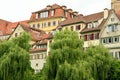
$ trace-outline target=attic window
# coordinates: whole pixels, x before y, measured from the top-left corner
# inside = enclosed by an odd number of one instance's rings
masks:
[[[115,21],[115,18],[111,18],[111,22]]]
[[[14,30],[14,28],[12,28],[12,33]]]
[[[47,18],[48,16],[48,11],[40,13],[40,17],[43,18]]]
[[[92,23],[88,23],[88,28],[92,28]]]
[[[54,12],[56,11],[52,10],[51,12],[51,16],[54,16]]]
[[[38,19],[38,13],[36,13],[36,19]]]
[[[94,22],[94,27],[98,27],[98,22],[96,22],[98,21]]]

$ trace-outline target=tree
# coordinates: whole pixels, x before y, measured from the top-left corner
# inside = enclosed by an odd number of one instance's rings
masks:
[[[109,75],[107,80],[120,80],[120,61],[116,59],[115,58],[112,62],[111,67],[109,71]]]
[[[83,40],[78,38],[78,34],[77,32],[66,30],[68,31],[61,31],[55,34],[53,41],[53,43],[51,45],[51,49],[50,56],[48,56],[47,61],[43,69],[41,77],[41,80],[104,80],[106,79],[108,75],[107,75],[110,68],[112,58],[111,57],[109,54],[109,51],[107,49],[100,45],[95,47],[92,46],[85,51],[83,49]]]
[[[31,77],[33,71],[31,67],[30,66],[29,56],[29,52],[28,52],[30,48],[29,42],[30,40],[30,35],[26,33],[23,34],[23,35],[17,38],[15,38],[9,41],[5,41],[1,43],[0,44],[0,80],[28,80],[29,77]]]

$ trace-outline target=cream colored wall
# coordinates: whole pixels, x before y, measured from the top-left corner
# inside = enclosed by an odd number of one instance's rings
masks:
[[[107,23],[106,23],[101,31],[101,33],[100,37],[108,37],[113,36],[120,35],[120,26],[119,24],[118,27],[119,25],[118,30],[119,31],[113,32],[108,32],[108,25],[119,23],[120,24],[120,22],[116,16],[114,15],[116,14],[112,14],[107,21]],[[115,21],[113,22],[112,23],[111,18],[115,18]]]
[[[79,35],[80,36],[81,36],[80,32],[85,28],[86,24],[82,23],[76,23],[78,24],[73,24],[65,26],[63,26],[62,30],[65,30],[66,28],[70,30],[71,30],[71,26],[73,26],[73,31],[77,31]],[[76,30],[76,26],[78,25],[81,25],[80,29],[81,28],[80,30]]]
[[[117,17],[113,11],[112,13],[108,19],[106,23],[103,27],[100,33],[100,38],[104,38],[109,37],[119,36],[119,42],[114,43],[110,43],[102,44],[106,47],[109,48],[110,52],[114,53],[113,54],[113,56],[114,58],[116,53],[120,59],[118,52],[119,54],[120,50],[120,22],[118,18]],[[108,32],[108,25],[116,24],[117,22],[118,24],[118,31],[112,32]],[[110,18],[115,18],[114,22],[110,20],[112,19]]]
[[[46,52],[36,52],[34,53],[30,53],[30,56],[33,56],[33,59],[31,61],[30,59],[31,65],[31,67],[35,70],[35,74],[36,73],[41,70],[46,62],[46,54],[47,56]],[[37,54],[43,54],[44,58],[42,59],[34,59],[34,58],[35,54],[37,57]],[[35,65],[38,64],[38,66]]]
[[[96,46],[100,44],[100,40],[92,40],[88,41],[84,41],[84,48],[88,48],[90,46]]]
[[[32,26],[33,24],[37,25],[39,22],[39,24],[43,24],[47,22],[52,22],[56,21],[60,22],[63,21],[64,18],[51,18],[49,19],[42,20],[38,21],[28,23]],[[50,32],[54,29],[56,29],[58,25],[54,26],[50,26],[46,27],[42,26],[45,28],[38,28],[45,31],[46,32]]]
[[[10,37],[9,39],[15,38],[15,33],[19,34],[18,35],[19,37],[21,32],[22,34],[24,31],[22,27],[23,26],[18,25],[18,26]]]
[[[100,40],[98,39],[94,39],[96,40],[92,40],[84,41],[84,48],[88,48],[90,46],[96,46],[100,44]],[[88,34],[87,32],[87,35],[95,33],[99,33],[97,32],[92,32]],[[86,35],[85,33],[84,35]]]

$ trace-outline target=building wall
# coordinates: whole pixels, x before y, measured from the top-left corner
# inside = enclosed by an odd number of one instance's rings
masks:
[[[120,9],[120,0],[111,0],[111,8],[115,10],[117,13]]]
[[[30,53],[30,58],[31,66],[35,71],[35,73],[39,72],[43,67],[46,62],[46,54],[47,56],[46,52],[42,52],[38,51],[40,52],[34,52]]]
[[[9,39],[11,39],[19,36],[24,32],[24,28],[23,30],[22,26],[18,25],[18,26],[14,32],[13,31],[13,35],[12,33]]]
[[[42,30],[46,32],[50,32],[54,29],[56,29],[58,25],[63,19],[64,18],[50,18],[52,19],[47,19],[33,22],[28,23],[32,26],[30,27],[34,27]],[[50,26],[49,24],[50,22]],[[55,26],[54,24],[55,22]],[[39,25],[39,26],[38,27],[38,25]]]
[[[80,32],[84,29],[86,25],[83,23],[77,23],[75,24],[68,25],[64,26],[61,27],[63,27],[62,30],[69,29],[67,30],[77,31],[79,35],[79,38],[81,38],[81,36]],[[78,25],[80,28],[81,29],[77,29]]]
[[[96,40],[94,36],[93,39],[89,39],[88,41],[88,37],[86,41],[84,38],[84,46],[82,47],[87,48],[90,46],[96,46],[100,44],[99,35],[98,36],[99,32],[92,32],[90,33],[84,33],[86,34],[82,35],[84,37],[86,35],[97,34],[97,36]]]
[[[112,12],[108,19],[106,23],[103,27],[101,31],[100,36],[101,39],[100,40],[103,45],[108,48],[109,48],[110,52],[114,58],[116,54],[116,58],[120,58],[120,24],[119,26],[120,22],[118,18],[114,12]],[[117,26],[115,29],[115,24]],[[110,28],[111,25],[112,28]]]

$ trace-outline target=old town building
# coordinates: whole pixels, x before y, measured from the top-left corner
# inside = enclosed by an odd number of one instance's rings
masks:
[[[49,32],[50,32],[55,29],[57,28],[58,24],[66,19],[68,19],[72,18],[77,15],[77,12],[76,11],[72,11],[72,9],[67,9],[67,7],[63,5],[64,6],[61,6],[57,4],[52,4],[54,5],[50,5],[46,6],[46,8],[40,10],[32,13],[29,23],[31,26],[32,27],[34,27],[42,30],[48,33]]]
[[[118,59],[120,58],[120,15],[115,13],[114,9],[113,11],[112,9],[111,13],[106,21],[101,29],[100,36],[100,41],[103,45],[109,49],[112,56]]]

